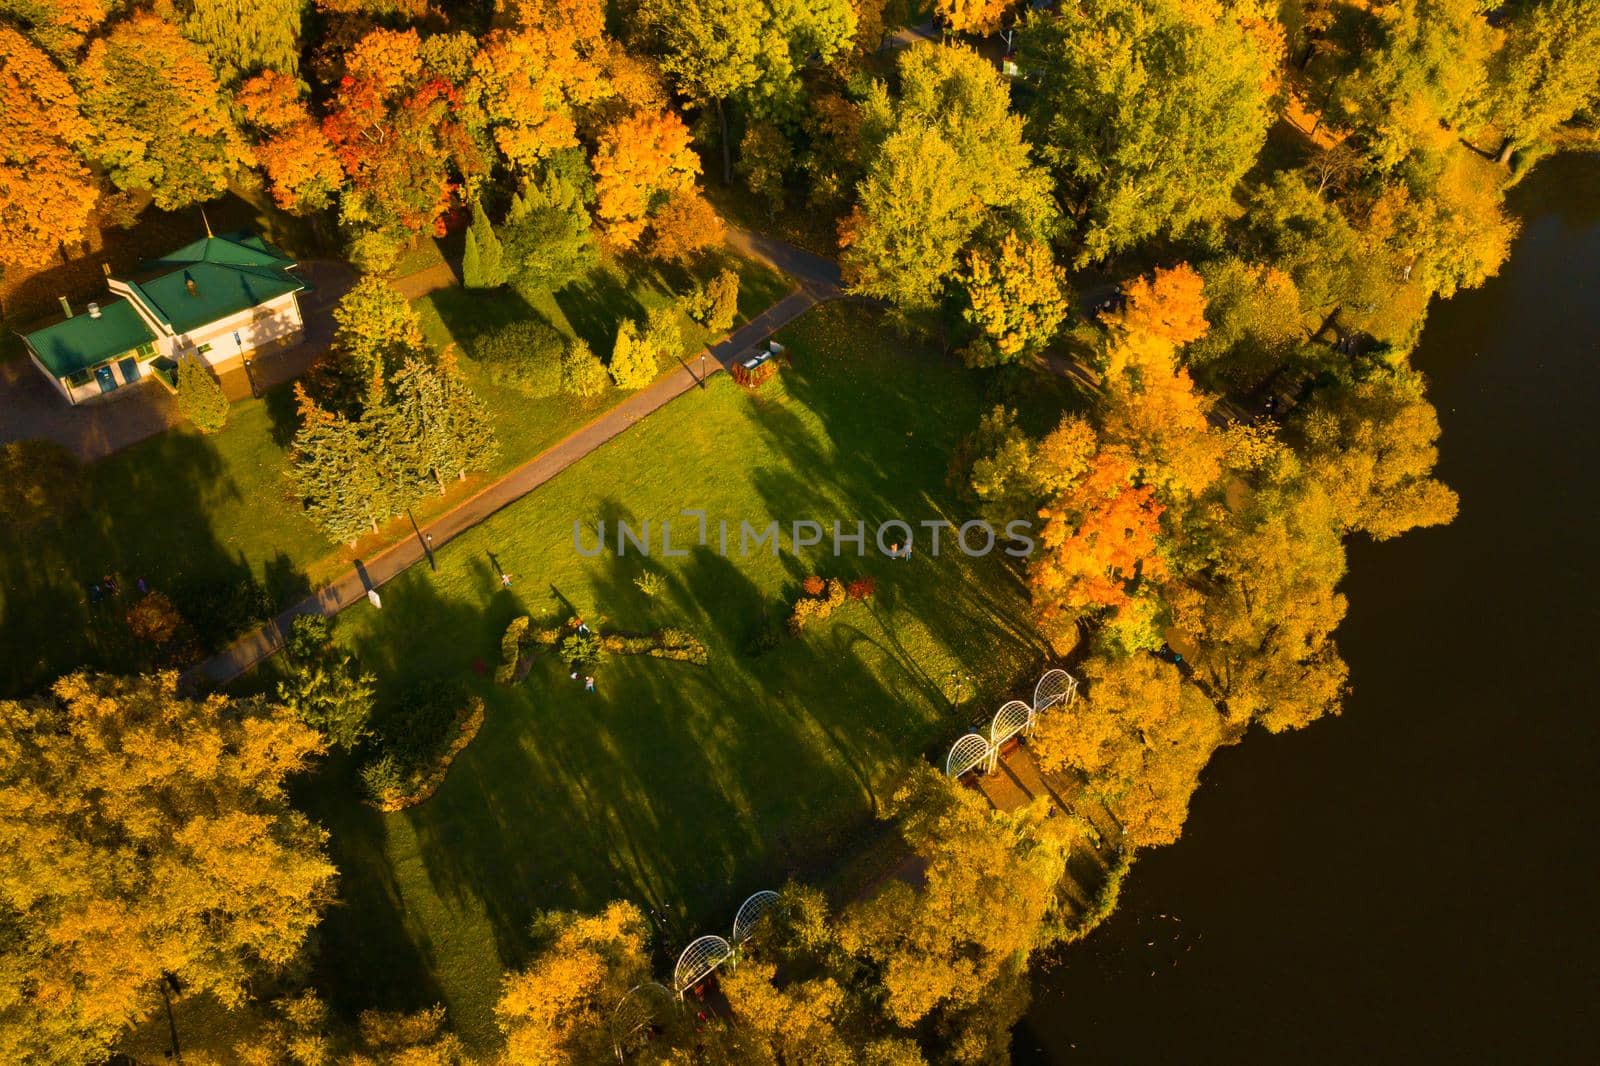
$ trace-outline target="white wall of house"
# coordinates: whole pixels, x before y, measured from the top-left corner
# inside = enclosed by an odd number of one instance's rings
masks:
[[[176,358],[187,355],[205,345],[211,345],[201,356],[211,367],[224,364],[262,348],[297,340],[303,326],[303,320],[295,293],[288,293],[263,304],[198,328],[175,338],[162,338],[173,344],[169,354]]]

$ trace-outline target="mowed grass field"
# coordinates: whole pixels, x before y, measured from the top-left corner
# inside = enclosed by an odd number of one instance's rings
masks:
[[[83,507],[57,526],[9,536],[0,554],[0,696],[24,693],[79,665],[120,672],[142,667],[148,656],[121,624],[139,578],[170,597],[210,644],[222,643],[233,635],[218,618],[238,616],[229,606],[242,583],[254,579],[274,604],[286,605],[348,569],[352,561],[411,531],[404,518],[352,550],[330,542],[290,498],[285,456],[298,424],[291,391],[288,385],[232,405],[225,430],[208,436],[184,424],[87,467]],[[618,320],[670,302],[726,265],[741,273],[740,321],[761,312],[790,288],[786,278],[760,263],[717,255],[692,272],[633,263],[627,271],[609,261],[563,292],[443,289],[415,301],[429,341],[438,348],[455,341],[470,355],[472,337],[519,319],[538,317],[569,336],[584,336],[604,360]],[[441,498],[427,496],[413,511],[423,523],[617,404],[627,395],[613,388],[586,400],[563,395],[538,401],[495,385],[483,365],[463,357],[460,366],[488,406],[502,447],[487,469]],[[88,588],[109,574],[117,578],[125,594],[94,604]],[[685,317],[685,342],[696,347],[712,337]]]
[[[665,952],[706,931],[723,932],[742,897],[848,853],[851,834],[869,823],[911,761],[943,747],[959,730],[950,703],[952,674],[967,676],[961,720],[1029,687],[1045,652],[1026,621],[1026,588],[1001,553],[970,559],[949,545],[934,559],[922,533],[912,561],[819,549],[738,555],[738,522],[866,521],[972,518],[946,486],[946,468],[956,441],[976,424],[984,400],[973,373],[898,339],[868,307],[835,304],[815,311],[782,333],[794,363],[758,394],[721,375],[663,409],[537,491],[438,551],[436,571],[420,565],[384,587],[381,611],[362,604],[342,615],[336,631],[392,697],[429,678],[462,678],[488,702],[487,722],[430,801],[389,816],[363,805],[353,764],[334,759],[299,799],[331,832],[341,894],[320,930],[317,983],[342,1010],[445,1003],[461,1032],[480,1047],[494,1039],[492,1011],[502,971],[524,960],[530,919],[540,908],[597,908],[613,898],[628,898],[655,912]],[[598,691],[590,696],[546,650],[520,686],[496,686],[491,679],[504,626],[521,613],[553,625],[576,612],[597,629],[639,633],[676,625],[708,645],[710,665],[615,657],[595,669]],[[804,576],[876,578],[876,595],[757,655],[751,642],[766,620],[784,618]],[[657,550],[664,520],[685,557],[580,556],[573,543],[575,521],[592,551],[597,521],[649,524]],[[647,569],[662,575],[667,590],[651,599],[634,585]],[[704,548],[683,508],[704,509],[712,531]],[[727,558],[718,551],[717,521],[734,529]],[[502,590],[495,564],[515,576]]]

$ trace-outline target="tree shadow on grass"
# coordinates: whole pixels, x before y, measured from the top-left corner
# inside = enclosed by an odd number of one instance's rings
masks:
[[[169,432],[130,448],[87,470],[83,506],[58,524],[12,535],[0,560],[0,695],[17,695],[37,689],[60,674],[80,666],[119,673],[148,667],[153,649],[133,639],[122,619],[139,596],[138,583],[168,596],[208,649],[220,646],[264,615],[253,568],[217,537],[208,501],[237,488],[223,482],[224,470],[215,447],[206,439],[191,433]],[[283,556],[268,565],[278,586],[292,587],[295,567]],[[118,590],[113,594],[93,591],[109,575]]]
[[[644,319],[646,309],[627,288],[625,279],[612,270],[601,268],[593,271],[585,278],[568,285],[555,295],[555,301],[577,335],[589,344],[594,352],[603,356],[612,351],[619,322],[626,317]]]

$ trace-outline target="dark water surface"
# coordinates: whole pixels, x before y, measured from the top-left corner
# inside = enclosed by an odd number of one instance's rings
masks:
[[[1144,856],[1134,867],[1118,914],[1036,981],[1034,1008],[1016,1036],[1016,1061],[1249,1062],[1600,1062],[1600,676],[1600,199],[1600,156],[1548,160],[1512,196],[1525,228],[1499,278],[1434,308],[1414,362],[1427,373],[1444,429],[1439,473],[1463,498],[1456,523],[1382,544],[1353,542],[1345,584],[1351,608],[1339,635],[1355,689],[1342,716],[1280,738],[1257,731],[1213,760],[1180,843]]]

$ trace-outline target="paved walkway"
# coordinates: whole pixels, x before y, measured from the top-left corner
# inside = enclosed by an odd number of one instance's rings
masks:
[[[301,614],[334,614],[366,598],[366,594],[426,558],[425,537],[431,535],[434,550],[526,495],[650,414],[700,385],[698,354],[685,360],[679,370],[664,376],[422,528],[369,560],[355,560],[355,568],[191,670],[190,677],[220,684],[232,680],[277,651],[293,619]],[[706,349],[708,378],[764,343],[773,333],[821,302],[842,297],[837,266],[826,259],[759,234],[731,230],[729,242],[743,254],[764,260],[797,280],[800,286],[729,336]]]

